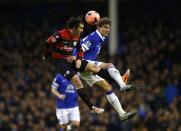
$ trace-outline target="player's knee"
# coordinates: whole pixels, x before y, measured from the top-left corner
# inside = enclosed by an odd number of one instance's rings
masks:
[[[100,69],[101,68],[96,65],[93,65],[92,67],[92,71],[93,73],[97,73]]]
[[[115,66],[111,63],[107,63],[107,67],[110,68],[114,68]]]
[[[76,127],[76,128],[80,126],[80,122],[76,121],[74,122],[72,122],[72,127]]]
[[[67,125],[60,125],[61,130],[64,131],[66,130]]]
[[[100,66],[101,69],[114,68],[114,65],[111,63],[102,63]]]
[[[96,73],[100,70],[100,67],[91,63],[88,63],[85,69],[85,71]]]
[[[71,78],[70,82],[71,81],[76,88],[77,89],[83,88],[82,82],[81,81],[79,77],[77,76],[79,75],[75,75]]]

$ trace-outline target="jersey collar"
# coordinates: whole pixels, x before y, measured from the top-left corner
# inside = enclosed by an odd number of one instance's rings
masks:
[[[103,42],[105,39],[105,37],[101,35],[99,31],[97,30],[96,29],[96,33],[99,35]]]

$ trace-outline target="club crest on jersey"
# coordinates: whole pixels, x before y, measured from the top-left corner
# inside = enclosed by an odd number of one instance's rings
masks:
[[[88,46],[86,47],[90,47],[91,46],[91,42],[89,41],[88,40],[85,44]]]
[[[76,40],[74,43],[73,41],[73,45],[76,46],[77,44]]]

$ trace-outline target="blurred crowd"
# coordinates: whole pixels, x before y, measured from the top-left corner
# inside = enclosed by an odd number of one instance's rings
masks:
[[[181,131],[181,64],[180,60],[181,38],[181,10],[176,10],[164,12],[149,12],[137,11],[137,15],[131,15],[131,11],[127,11],[120,13],[119,21],[120,19],[119,35],[120,39],[118,52],[116,57],[113,61],[115,66],[120,70],[122,75],[127,68],[131,68],[131,73],[130,82],[141,86],[137,91],[128,93],[120,93],[118,89],[114,88],[117,95],[118,95],[123,107],[127,111],[137,110],[138,115],[126,123],[120,123],[118,116],[114,110],[109,104],[106,98],[104,91],[96,87],[90,88],[84,83],[88,93],[93,103],[98,106],[105,108],[106,112],[98,116],[92,114],[83,102],[79,100],[81,115],[81,125],[79,131],[120,131],[118,130],[129,131]],[[63,25],[52,26],[54,23],[50,20],[57,20],[52,16],[53,12],[49,12],[50,16],[39,18],[38,13],[37,18],[20,15],[18,12],[11,12],[6,15],[2,13],[0,16],[0,46],[1,44],[0,53],[0,102],[0,131],[58,131],[58,122],[55,113],[55,97],[51,94],[50,86],[56,72],[50,63],[42,60],[42,46],[51,31]],[[103,54],[100,60],[107,62],[110,61]],[[32,12],[27,15],[36,15],[36,11]],[[101,51],[105,55],[106,48]]]

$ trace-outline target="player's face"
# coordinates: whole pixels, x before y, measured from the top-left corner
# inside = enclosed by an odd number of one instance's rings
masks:
[[[98,27],[98,29],[101,35],[104,36],[108,36],[110,31],[110,25],[108,24],[103,25],[102,27]]]
[[[74,33],[75,35],[80,36],[81,33],[83,32],[84,26],[83,24],[79,24],[79,25],[76,29],[75,27]]]

